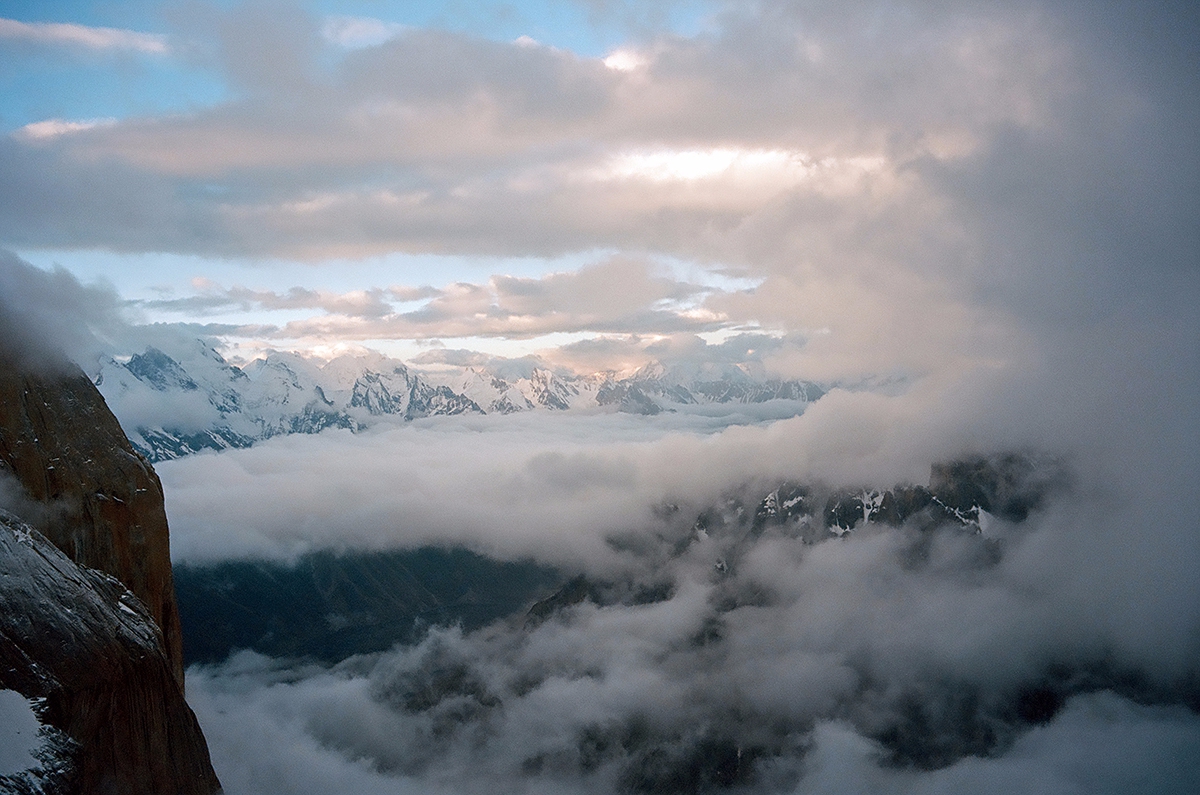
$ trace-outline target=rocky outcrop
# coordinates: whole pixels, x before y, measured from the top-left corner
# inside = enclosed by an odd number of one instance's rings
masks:
[[[160,482],[150,465],[133,450],[95,387],[78,369],[65,364],[51,367],[0,355],[0,482],[24,523],[7,513],[0,520],[0,686],[39,701],[41,721],[73,740],[69,781],[54,791],[132,795],[207,795],[220,790],[202,733],[184,698],[181,636],[171,572],[168,531]]]
[[[167,522],[160,481],[150,464],[135,452],[92,382],[76,367],[73,372],[66,364],[44,372],[0,360],[0,472],[13,475],[33,504],[40,506],[37,516],[23,515],[75,563],[114,575],[146,605],[162,632],[174,676],[182,686],[182,643],[172,580]]]
[[[0,686],[39,701],[39,719],[75,742],[58,746],[54,766],[52,776],[41,770],[36,778],[53,784],[44,791],[67,793],[180,794],[206,795],[220,790],[199,725],[183,698],[158,627],[144,604],[116,579],[101,572],[78,566],[33,528],[0,511],[0,568],[3,572],[0,619]]]

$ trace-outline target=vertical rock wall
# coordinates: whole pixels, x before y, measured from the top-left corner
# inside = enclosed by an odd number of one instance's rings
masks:
[[[94,385],[78,370],[37,372],[0,359],[0,471],[13,474],[31,500],[41,506],[40,517],[24,516],[75,563],[112,574],[144,602],[161,629],[176,681],[183,686],[182,644],[172,578],[168,532],[161,483],[150,465],[136,454]]]
[[[161,485],[151,466],[135,453],[96,388],[77,367],[36,365],[0,354],[0,474],[13,507],[32,528],[22,532],[7,518],[5,528],[19,542],[0,549],[0,686],[43,701],[42,719],[79,743],[68,793],[119,793],[123,795],[210,795],[221,790],[200,728],[184,698],[181,636],[171,571],[168,532]]]

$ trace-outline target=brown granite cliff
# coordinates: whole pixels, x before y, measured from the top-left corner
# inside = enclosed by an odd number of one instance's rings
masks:
[[[12,366],[0,360],[0,470],[14,474],[31,500],[46,507],[35,526],[75,563],[112,574],[144,602],[162,630],[176,679],[182,684],[182,644],[172,579],[167,522],[161,484],[152,467],[133,450],[120,426],[89,379],[80,370],[42,373]]]
[[[73,365],[36,366],[0,351],[0,479],[19,482],[19,517],[45,536],[68,560],[33,567],[40,573],[26,593],[15,591],[20,560],[12,553],[0,561],[8,591],[0,590],[6,614],[0,622],[0,686],[46,701],[42,719],[79,743],[73,792],[142,795],[209,795],[220,790],[200,728],[184,699],[181,637],[170,564],[169,539],[161,485],[151,466],[134,451],[95,386]],[[54,593],[74,615],[81,600],[107,604],[114,614],[134,612],[153,620],[150,640],[130,641],[115,622],[96,621],[65,625],[54,615]],[[110,575],[122,585],[98,586],[90,569]],[[126,589],[138,598],[132,609],[120,595]],[[61,571],[72,587],[54,583],[53,571]]]

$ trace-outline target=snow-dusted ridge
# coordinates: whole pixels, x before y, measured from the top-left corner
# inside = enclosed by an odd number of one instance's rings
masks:
[[[287,352],[273,352],[242,367],[234,366],[200,339],[173,346],[170,353],[152,347],[123,361],[111,356],[100,362],[93,379],[136,448],[152,461],[173,459],[200,451],[244,447],[275,435],[318,432],[331,428],[358,430],[380,421],[407,421],[415,418],[467,414],[506,414],[529,411],[614,411],[651,415],[689,405],[794,401],[797,413],[826,392],[822,386],[808,381],[772,379],[739,365],[671,367],[655,362],[630,374],[602,373],[583,375],[537,366],[521,369],[478,366],[444,368],[425,373],[376,352],[343,355],[326,362]]]

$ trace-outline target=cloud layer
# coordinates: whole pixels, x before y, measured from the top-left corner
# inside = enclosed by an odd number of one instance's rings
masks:
[[[973,442],[994,450],[1002,439],[982,440],[978,421],[959,428],[917,394],[894,397],[834,392],[797,419],[703,434],[696,419],[676,418],[675,429],[648,428],[631,418],[538,418],[526,427],[430,424],[367,436],[290,437],[254,449],[164,464],[177,552],[197,554],[197,541],[222,554],[270,554],[331,544],[400,546],[464,544],[506,557],[533,557],[658,597],[578,604],[539,624],[500,624],[473,634],[437,629],[423,643],[323,670],[241,654],[220,667],[191,671],[191,693],[227,785],[242,792],[291,792],[316,779],[332,792],[391,790],[533,792],[687,791],[692,778],[715,791],[723,781],[752,792],[987,791],[1038,781],[1050,791],[1117,791],[1143,780],[1157,792],[1187,792],[1200,774],[1193,761],[1200,730],[1194,709],[1199,613],[1193,507],[1161,501],[1094,439],[1107,464],[1075,460],[1071,482],[1023,524],[994,523],[986,534],[865,527],[813,545],[785,526],[743,537],[728,496],[734,483],[769,483],[772,476],[860,485],[921,480],[928,462]],[[692,517],[708,506],[725,506],[730,525],[711,520],[704,534],[691,529]]]
[[[726,291],[676,279],[668,270],[642,258],[612,257],[571,272],[554,272],[538,278],[495,275],[485,283],[456,282],[440,288],[395,286],[339,293],[295,287],[283,293],[237,286],[226,288],[205,279],[194,279],[195,296],[140,301],[142,309],[195,316],[232,311],[267,313],[282,310],[318,309],[325,314],[274,326],[260,323],[234,332],[263,339],[296,340],[324,339],[331,340],[414,339],[484,337],[527,338],[573,332],[667,334],[683,331],[703,331],[725,327],[730,319],[703,306],[706,299]]]

